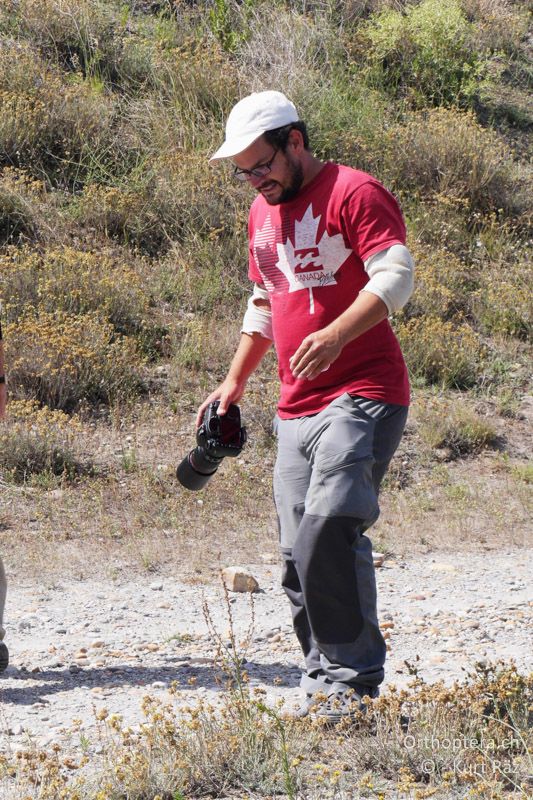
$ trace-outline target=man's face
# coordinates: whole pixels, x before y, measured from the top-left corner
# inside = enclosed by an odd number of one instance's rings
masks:
[[[245,170],[252,170],[269,163],[271,168],[269,173],[261,177],[250,175],[246,178],[254,189],[262,195],[268,204],[273,205],[287,202],[297,195],[304,181],[303,169],[299,158],[290,142],[285,151],[277,150],[262,137],[248,148],[233,158],[233,163],[237,168]]]

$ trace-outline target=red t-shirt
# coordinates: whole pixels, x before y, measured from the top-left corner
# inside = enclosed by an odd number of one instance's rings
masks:
[[[409,405],[409,386],[406,368],[398,342],[386,319],[345,346],[337,360],[314,380],[295,379],[289,368],[289,360],[305,337],[329,324],[348,308],[369,279],[362,261],[394,244],[405,244],[405,225],[396,199],[372,176],[348,167],[327,163],[313,180],[303,187],[291,202],[270,206],[259,194],[252,205],[249,220],[249,278],[267,289],[271,304],[274,339],[278,360],[281,391],[277,412],[284,419],[315,414],[346,391],[383,402]]]

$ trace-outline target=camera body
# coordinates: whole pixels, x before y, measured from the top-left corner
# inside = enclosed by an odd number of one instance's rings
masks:
[[[247,439],[246,428],[241,425],[240,408],[236,405],[231,403],[224,415],[219,416],[217,412],[220,401],[216,400],[206,408],[202,422],[196,433],[197,445],[182,461],[177,468],[176,474],[179,481],[184,487],[194,491],[203,488],[216,471],[225,457],[235,457],[239,455]]]

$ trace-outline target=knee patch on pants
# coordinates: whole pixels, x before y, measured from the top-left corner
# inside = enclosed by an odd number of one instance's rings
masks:
[[[363,622],[358,593],[355,564],[356,554],[353,545],[356,536],[360,535],[357,522],[352,518],[333,517],[327,518],[305,514],[292,553],[302,588],[309,620],[314,638],[319,642],[328,643],[354,642],[362,631]]]

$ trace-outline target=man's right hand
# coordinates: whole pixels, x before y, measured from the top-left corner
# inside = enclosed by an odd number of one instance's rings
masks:
[[[227,411],[230,404],[239,402],[244,393],[245,385],[227,377],[204,401],[198,410],[196,420],[196,429],[201,425],[205,411],[209,404],[216,400],[220,401],[217,412],[219,416],[223,416]]]

